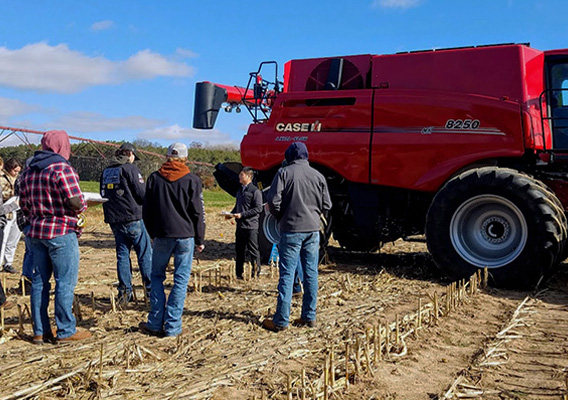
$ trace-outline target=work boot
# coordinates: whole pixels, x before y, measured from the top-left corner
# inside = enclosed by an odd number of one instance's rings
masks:
[[[8,264],[7,264],[3,266],[3,271],[9,273],[13,273],[13,274],[17,273],[17,271],[12,265]]]
[[[287,326],[279,326],[274,323],[273,320],[269,319],[265,319],[262,323],[262,327],[265,329],[276,333],[284,330],[287,329]]]
[[[310,327],[312,328],[316,326],[316,321],[314,320],[308,321],[301,318],[294,320],[292,324],[295,326],[300,327]]]
[[[70,343],[91,338],[92,334],[87,330],[77,330],[75,334],[69,337],[60,339],[61,338],[57,338],[56,341],[58,343]]]
[[[52,329],[50,333],[42,335],[35,335],[33,338],[33,343],[36,344],[41,345],[45,343],[55,343],[56,332],[56,328]]]
[[[157,331],[151,330],[146,322],[140,322],[138,326],[139,327],[139,331],[145,334],[152,336],[163,337],[163,332],[161,331]]]

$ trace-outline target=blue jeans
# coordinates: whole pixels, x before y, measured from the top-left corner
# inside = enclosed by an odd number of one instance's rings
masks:
[[[31,229],[31,225],[28,224],[23,230],[24,236],[25,247],[25,251],[23,261],[22,271],[22,275],[27,278],[31,281],[33,278],[34,267],[33,260],[33,254],[30,241],[29,232]]]
[[[74,292],[78,277],[79,261],[79,250],[77,236],[74,232],[51,239],[44,239],[30,238],[31,247],[34,257],[35,268],[32,280],[31,303],[34,335],[51,334],[51,329],[48,314],[50,283],[50,278],[53,273],[55,280],[55,319],[57,327],[57,337],[61,339],[74,335],[76,331],[76,321],[72,311]]]
[[[152,262],[150,302],[151,310],[148,316],[148,329],[157,332],[164,332],[165,336],[178,336],[182,330],[182,323],[181,319],[191,270],[194,248],[194,238],[155,238],[154,242]],[[173,285],[167,300],[164,291],[164,281],[166,277],[166,268],[173,253],[174,259],[174,268]]]
[[[142,279],[145,288],[149,292],[151,284],[150,279],[152,264],[152,250],[149,236],[142,220],[122,223],[112,223],[110,225],[115,237],[117,261],[117,272],[119,283],[118,289],[119,297],[130,299],[132,292],[132,266],[130,256],[131,248],[135,250]]]
[[[319,235],[319,232],[298,233],[292,233],[282,232],[279,244],[279,276],[277,307],[273,319],[274,324],[281,327],[288,327],[290,312],[292,295],[295,273],[297,270],[298,259],[300,260],[303,272],[303,278],[304,290],[302,306],[301,318],[306,321],[315,321],[317,300],[318,282]]]

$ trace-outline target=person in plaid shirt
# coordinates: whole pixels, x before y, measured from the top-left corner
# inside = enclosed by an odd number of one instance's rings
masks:
[[[20,205],[25,216],[30,224],[29,236],[35,265],[32,282],[31,302],[34,333],[34,343],[53,342],[65,342],[85,339],[91,336],[90,331],[78,331],[72,309],[75,287],[78,279],[79,257],[78,237],[82,230],[77,226],[78,214],[86,209],[86,203],[79,187],[79,179],[77,173],[68,162],[70,155],[69,137],[65,131],[47,131],[41,140],[42,150],[35,152],[34,157],[29,166],[24,172],[19,182]],[[53,273],[55,280],[55,319],[57,327],[57,338],[52,332],[48,316],[50,278]]]

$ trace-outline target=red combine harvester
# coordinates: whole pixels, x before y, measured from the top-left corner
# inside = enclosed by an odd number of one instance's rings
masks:
[[[262,189],[268,187],[281,164],[284,152],[292,141],[306,142],[310,155],[310,164],[327,177],[334,207],[323,240],[325,244],[331,232],[344,249],[358,251],[374,251],[386,242],[425,233],[429,250],[437,264],[453,277],[467,277],[479,268],[487,267],[495,284],[503,286],[533,286],[548,269],[564,260],[568,254],[566,210],[568,206],[568,50],[540,51],[523,44],[505,44],[383,55],[362,55],[288,61],[285,66],[283,83],[279,82],[276,62],[262,63],[258,71],[251,73],[247,87],[240,88],[201,82],[196,87],[194,128],[211,129],[223,104],[227,109],[244,106],[254,119],[241,143],[242,163],[258,170],[257,183]],[[239,186],[236,177],[239,165],[217,165],[216,177],[222,188],[234,195]],[[273,82],[261,78],[261,70],[275,69]]]

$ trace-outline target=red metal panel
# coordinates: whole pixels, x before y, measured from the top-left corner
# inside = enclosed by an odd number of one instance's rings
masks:
[[[551,139],[551,133],[548,124],[545,124],[545,131],[543,135],[542,128],[539,97],[545,88],[544,61],[544,52],[527,47],[522,47],[522,70],[523,94],[522,109],[531,119],[524,119],[524,125],[525,147],[540,150],[546,148],[550,149],[552,144]],[[547,111],[545,106],[542,114],[546,117]],[[547,105],[545,100],[544,105]]]
[[[367,183],[369,176],[369,154],[372,90],[345,90],[343,91],[286,93],[279,96],[267,123],[252,125],[241,143],[241,157],[244,164],[260,170],[267,170],[280,164],[284,158],[284,151],[294,141],[302,141],[306,143],[310,156],[310,162],[330,168],[350,181]],[[349,99],[355,104],[318,106],[313,104],[319,100],[328,101],[332,99]],[[309,130],[314,123],[322,124],[317,131],[301,131],[302,126]]]
[[[391,89],[429,90],[439,92],[448,92],[470,94],[476,94],[498,98],[506,97],[510,100],[520,102],[522,98],[522,83],[520,50],[522,46],[515,45],[480,48],[471,48],[378,56],[373,58],[372,79],[372,87],[379,87],[381,82],[388,82]]]
[[[417,190],[434,192],[453,174],[468,165],[481,160],[506,157],[520,157],[524,152],[523,140],[518,103],[500,100],[480,96],[405,90],[377,90],[375,95],[371,171],[371,183]]]

